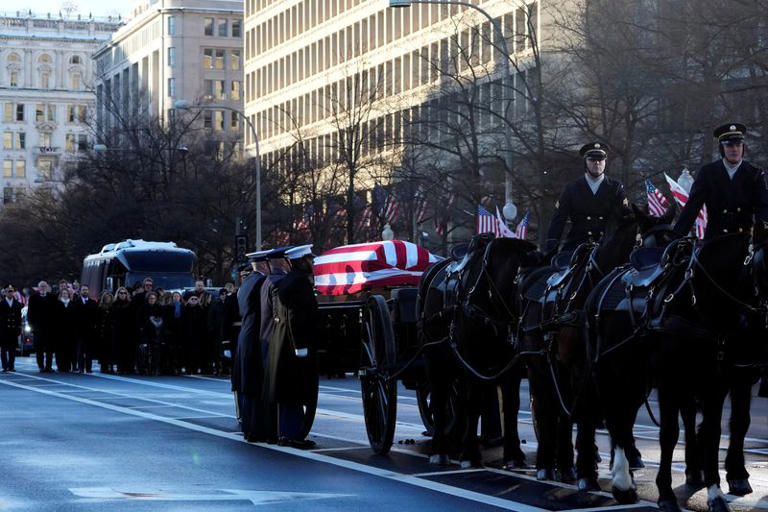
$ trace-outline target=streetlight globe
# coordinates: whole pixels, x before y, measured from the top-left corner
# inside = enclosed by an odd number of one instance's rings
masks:
[[[691,188],[693,184],[694,180],[687,168],[684,168],[681,173],[678,179],[678,183],[681,187],[685,189],[686,192],[690,193]]]
[[[100,153],[105,152],[106,152],[107,148],[107,146],[103,144],[94,144],[93,147],[93,151]]]
[[[502,211],[503,215],[507,221],[511,221],[515,219],[517,215],[517,207],[511,200],[505,204]]]
[[[188,101],[183,99],[180,99],[173,102],[173,104],[174,108],[179,109],[186,109],[190,107],[190,105]]]
[[[395,240],[394,239],[394,233],[389,224],[385,224],[381,234],[382,236],[382,240],[387,241]]]

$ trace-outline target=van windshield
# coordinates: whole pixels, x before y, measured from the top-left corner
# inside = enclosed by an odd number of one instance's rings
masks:
[[[147,276],[153,279],[153,289],[161,288],[168,290],[176,290],[188,287],[194,287],[195,283],[195,277],[190,273],[182,273],[176,274],[172,273],[152,272],[128,272],[125,280],[127,288],[133,288],[138,282],[139,286]]]
[[[162,252],[158,251],[125,251],[123,255],[128,265],[129,272],[138,272],[136,271],[167,273],[170,272],[192,272],[194,264],[194,254],[190,253]]]

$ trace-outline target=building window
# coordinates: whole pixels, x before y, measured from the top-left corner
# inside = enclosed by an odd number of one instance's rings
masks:
[[[48,104],[46,109],[46,113],[47,117],[45,118],[49,121],[54,122],[56,121],[56,105],[50,104]]]
[[[222,111],[216,110],[218,111],[214,111],[214,129],[221,131],[225,130],[224,129],[224,121],[225,115],[224,111]]]
[[[220,70],[226,69],[225,68],[224,64],[225,54],[225,50],[221,49],[216,49],[215,52],[215,69]]]
[[[78,137],[77,147],[78,151],[87,151],[88,149],[88,138],[87,134],[79,134]]]
[[[176,52],[175,51],[175,47],[169,47],[168,50],[167,61],[168,59],[168,66],[173,67],[175,66],[175,56]]]
[[[78,73],[73,73],[71,76],[71,89],[76,91],[81,89],[81,85],[80,74]]]
[[[213,98],[214,96],[214,89],[213,80],[206,79],[204,82],[203,91],[203,95],[208,98]]]
[[[213,69],[213,49],[211,49],[205,48],[203,54],[204,52],[203,59],[203,68],[206,69]]]
[[[217,20],[218,24],[218,36],[223,37],[227,37],[228,33],[228,20],[226,19],[219,19]]]
[[[8,57],[7,60],[10,62],[19,62],[20,60],[20,59],[19,55],[15,53],[11,53]]]
[[[39,57],[38,61],[41,63],[49,63],[52,61],[50,56],[47,54],[43,54]]]
[[[3,177],[6,178],[12,178],[13,176],[13,160],[7,159],[6,158],[3,162]]]
[[[15,177],[18,178],[22,178],[26,177],[26,161],[24,160],[16,160],[15,163]]]
[[[17,104],[16,107],[16,121],[24,121],[24,104]]]
[[[76,55],[75,55],[70,58],[70,63],[73,64],[82,64],[82,60],[80,56]]]
[[[16,149],[26,149],[26,134],[23,132],[16,132],[15,135],[15,145]]]
[[[169,16],[167,20],[167,34],[172,36],[176,34],[176,17],[174,16]]]
[[[4,187],[3,192],[3,203],[5,204],[10,203],[14,201],[14,189],[11,187]]]
[[[233,80],[231,83],[231,99],[234,100],[240,100],[241,98],[241,82],[239,81]]]
[[[237,70],[241,69],[241,54],[240,50],[232,50],[230,56],[231,54],[231,69],[233,70]]]
[[[204,18],[204,35],[207,36],[213,36],[214,30],[214,18]]]
[[[239,20],[233,20],[232,23],[232,37],[234,38],[238,38],[242,36],[241,29],[241,21]]]
[[[44,105],[42,104],[38,104],[36,105],[35,114],[35,123],[41,123],[45,121],[44,113]]]
[[[214,97],[217,99],[226,99],[225,86],[225,80],[214,80]]]
[[[234,130],[239,130],[240,127],[239,116],[236,112],[232,112],[231,123],[231,129]]]
[[[84,123],[86,122],[87,112],[87,107],[82,105],[78,106],[77,107],[77,121],[80,123]]]
[[[38,181],[47,181],[51,180],[52,174],[53,164],[52,160],[46,159],[42,159],[37,162],[38,176]]]
[[[176,95],[176,89],[175,78],[168,78],[168,96],[171,97],[175,97]]]
[[[65,151],[70,152],[74,152],[75,150],[75,134],[74,134],[69,133],[65,135]]]
[[[18,72],[16,71],[12,71],[10,72],[9,81],[9,86],[12,87],[18,87]]]
[[[49,73],[45,71],[42,71],[40,77],[40,85],[42,89],[48,89],[50,88],[50,84]]]
[[[203,113],[204,127],[206,129],[211,129],[213,124],[213,112],[209,110],[205,110]]]
[[[9,122],[13,121],[13,104],[11,103],[5,103],[4,106],[4,116],[3,118],[4,122]]]
[[[48,132],[41,132],[39,135],[39,146],[43,148],[50,148],[51,146],[51,134]]]
[[[5,150],[9,150],[13,149],[13,132],[10,132],[6,131],[3,135],[3,149]]]

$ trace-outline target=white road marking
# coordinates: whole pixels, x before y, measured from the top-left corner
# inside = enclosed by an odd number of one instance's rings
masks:
[[[254,505],[260,505],[310,500],[351,497],[355,495],[345,494],[313,493],[283,492],[275,491],[235,490],[221,490],[211,493],[177,493],[160,490],[124,490],[106,487],[89,487],[87,488],[70,488],[70,492],[77,497],[96,500],[110,500],[123,499],[137,501],[249,501]]]

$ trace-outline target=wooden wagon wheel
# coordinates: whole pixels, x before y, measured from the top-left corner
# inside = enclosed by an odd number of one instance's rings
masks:
[[[359,373],[366,429],[371,447],[376,454],[386,454],[392,446],[396,421],[397,393],[397,381],[387,379],[396,364],[397,352],[393,328],[387,303],[382,296],[376,295],[369,298],[362,310],[363,334],[361,346],[361,357]]]

